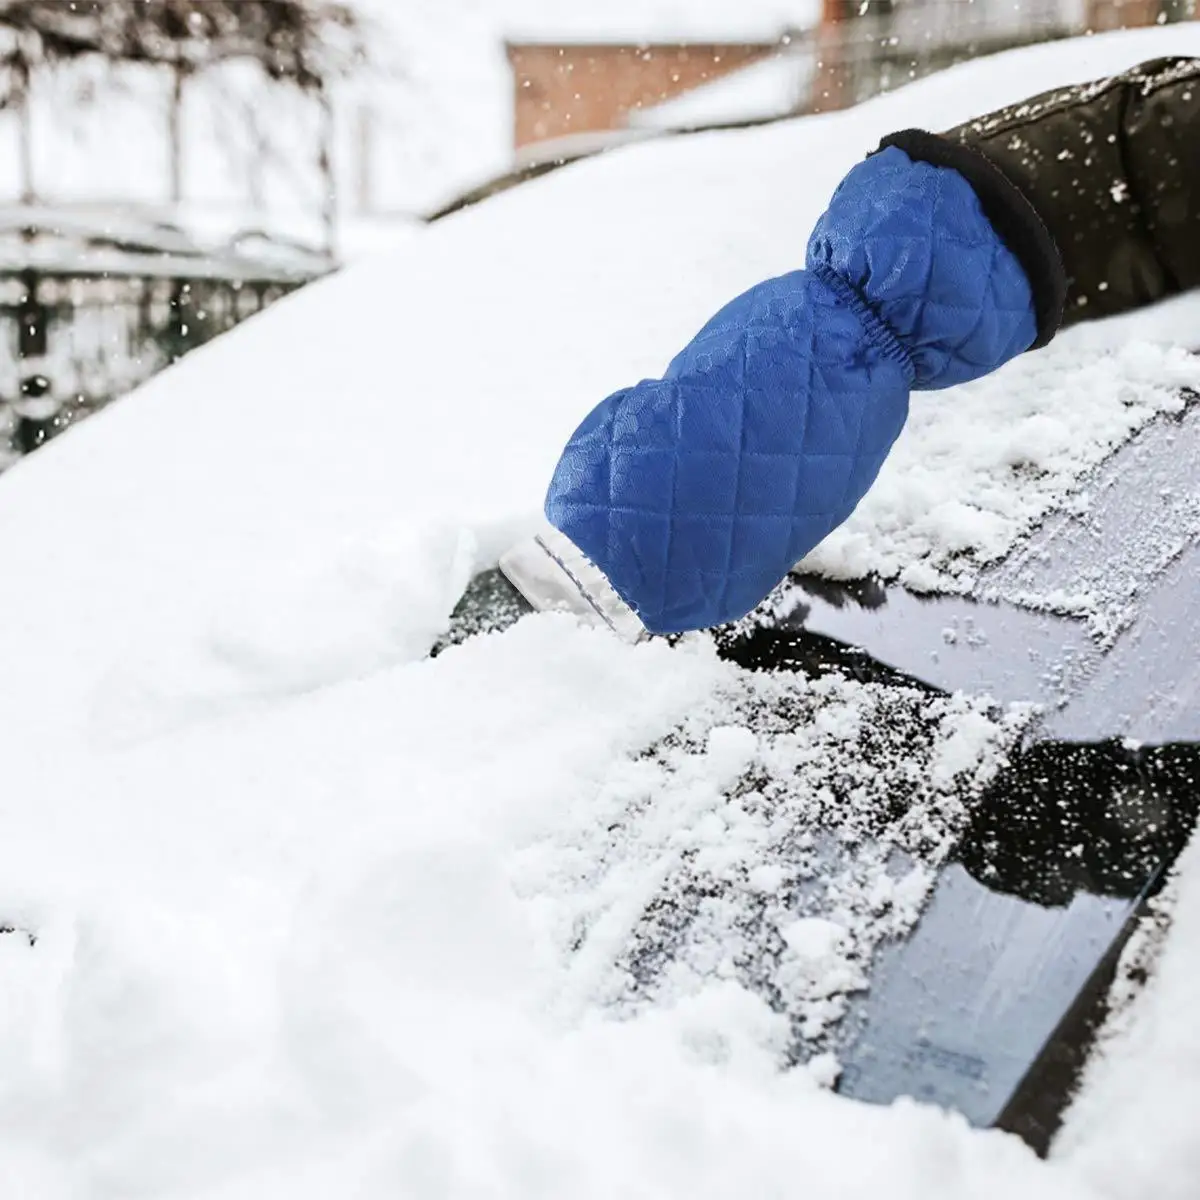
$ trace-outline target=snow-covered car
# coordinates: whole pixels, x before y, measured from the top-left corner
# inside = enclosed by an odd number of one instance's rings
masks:
[[[894,128],[948,125],[1040,89],[1116,71],[1159,53],[1200,53],[1200,27],[1188,25],[1043,46],[956,69],[846,113],[641,143],[565,169],[436,222],[401,249],[288,296],[0,478],[0,748],[4,767],[0,894],[0,1177],[9,1196],[508,1196],[1183,1197],[1193,1194],[1200,1077],[1200,898],[1194,848],[1157,894],[1195,819],[1199,500],[1188,469],[1200,437],[1200,301],[1196,296],[1066,333],[982,382],[914,398],[909,425],[865,503],[750,620],[714,633],[628,644],[561,614],[522,615],[492,568],[502,550],[535,527],[548,474],[567,435],[596,399],[660,366],[724,299],[796,263],[808,230],[846,169]],[[999,1124],[1044,1150],[1084,1056],[1100,993],[1113,1011],[1046,1160]],[[1114,958],[1137,929],[1113,989]]]

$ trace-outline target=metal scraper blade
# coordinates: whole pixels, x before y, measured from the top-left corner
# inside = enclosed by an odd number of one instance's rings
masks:
[[[626,642],[637,643],[649,635],[632,608],[621,599],[602,572],[567,538],[547,524],[543,530],[508,550],[499,560],[500,571],[536,611],[566,611],[590,623],[605,626]]]

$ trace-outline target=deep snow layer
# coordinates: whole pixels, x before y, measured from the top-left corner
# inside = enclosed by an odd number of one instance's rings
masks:
[[[1171,1103],[1137,1076],[1150,1063],[1184,1106],[1200,1086],[1192,997],[1200,971],[1195,871],[1185,868],[1160,978],[1094,1083],[1060,1159],[1043,1165],[1016,1142],[907,1103],[883,1111],[841,1101],[819,1087],[836,1068],[780,1073],[782,1021],[820,1025],[872,949],[856,899],[833,930],[786,903],[769,813],[827,817],[820,766],[855,755],[857,726],[900,722],[869,687],[785,685],[795,724],[768,729],[761,684],[717,660],[705,638],[628,648],[558,617],[537,617],[422,662],[468,573],[531,523],[560,442],[598,396],[661,365],[712,309],[745,284],[795,265],[811,224],[839,176],[889,127],[946,123],[1035,89],[1200,43],[1200,29],[1173,29],[1050,47],[955,71],[853,113],[757,131],[648,144],[564,171],[430,228],[404,250],[287,299],[5,474],[0,489],[0,661],[0,920],[15,929],[0,938],[0,1180],[7,1195],[76,1196],[700,1196],[817,1194],[842,1197],[1186,1197],[1194,1179],[1191,1129],[1184,1119],[1132,1120]],[[1083,471],[1196,378],[1178,347],[1197,327],[1192,298],[1130,322],[1077,332],[976,387],[920,398],[895,462],[852,524],[817,553],[827,570],[881,569],[921,584],[958,587],[1067,493]],[[1004,745],[1004,717],[965,699],[937,714],[921,754],[931,863],[970,782]],[[631,997],[623,988],[652,897],[692,895],[679,867],[697,860],[727,888],[697,923],[679,974]],[[793,1009],[781,1018],[720,963],[750,896],[766,896],[773,933],[795,958]],[[910,764],[884,752],[850,809],[862,815]],[[919,872],[883,906],[911,921]],[[775,783],[775,803],[756,807],[745,780]],[[898,887],[881,867],[853,895]],[[619,812],[628,840],[596,820]]]

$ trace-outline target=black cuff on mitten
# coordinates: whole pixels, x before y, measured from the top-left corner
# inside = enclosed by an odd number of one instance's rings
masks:
[[[895,145],[913,160],[953,169],[966,179],[978,197],[984,213],[996,232],[1021,264],[1031,287],[1037,320],[1038,336],[1031,349],[1047,345],[1061,326],[1067,289],[1067,279],[1060,253],[1048,228],[1024,192],[997,166],[978,149],[957,140],[918,129],[909,129],[893,133],[882,140],[879,150]]]

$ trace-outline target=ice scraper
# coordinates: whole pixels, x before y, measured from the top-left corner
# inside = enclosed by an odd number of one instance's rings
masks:
[[[1026,271],[987,217],[969,180],[952,167],[932,164],[892,143],[850,170],[809,240],[806,267],[757,284],[722,308],[669,364],[661,378],[645,380],[603,399],[573,433],[552,476],[544,508],[550,529],[507,555],[500,568],[534,608],[563,607],[604,623],[624,636],[697,630],[737,620],[755,608],[801,559],[851,514],[875,479],[906,420],[911,389],[941,389],[984,375],[1053,333],[1061,306],[1061,288],[1048,300],[1036,296]],[[1035,222],[1038,216],[1009,184],[1018,217]]]
[[[633,610],[615,591],[602,572],[559,531],[547,524],[538,533],[508,550],[499,561],[500,571],[525,600],[537,611],[559,610],[569,612],[589,623],[606,627],[626,641],[634,643],[647,636],[647,631]]]

